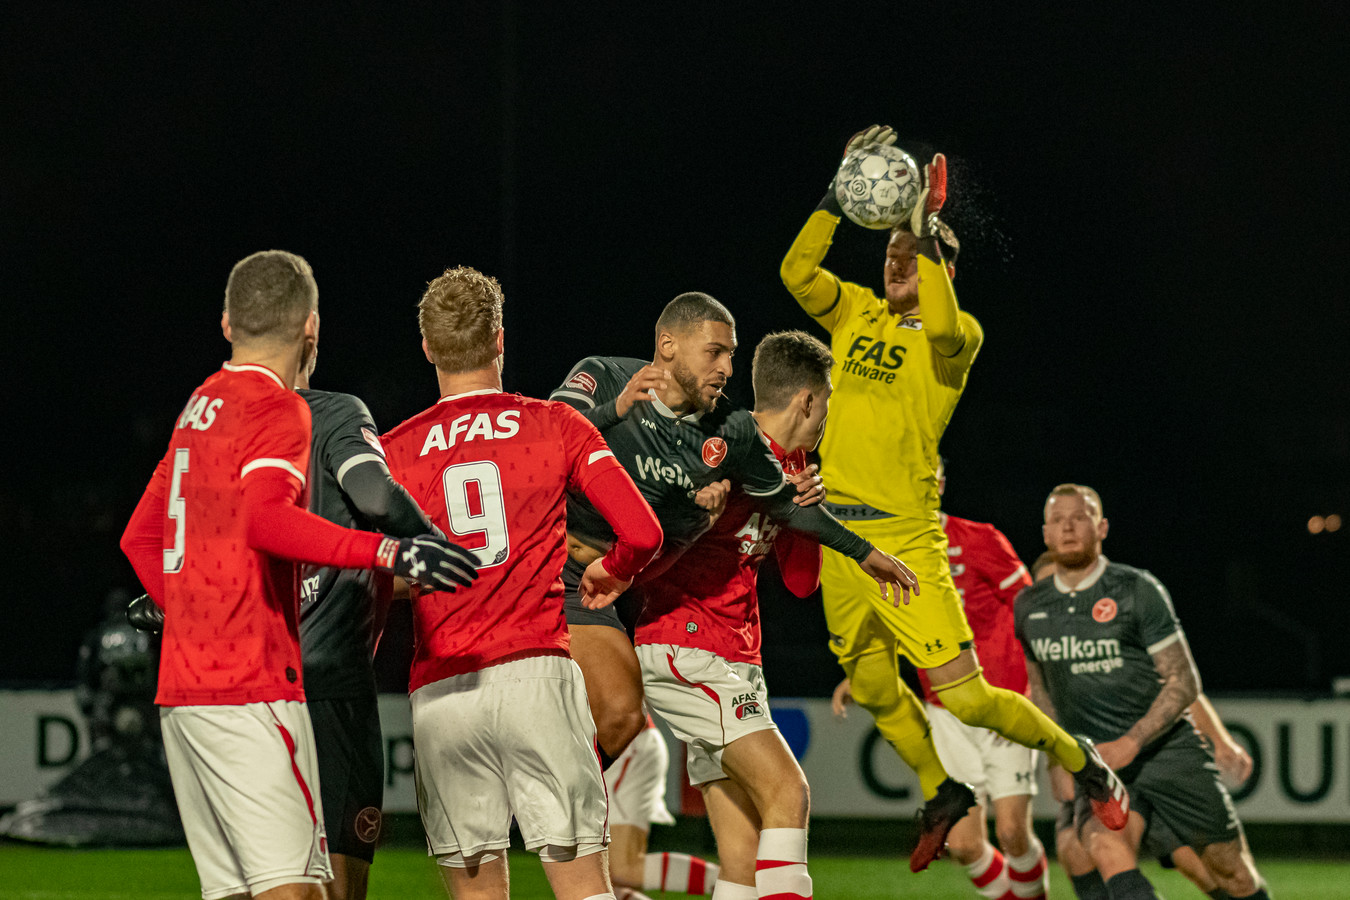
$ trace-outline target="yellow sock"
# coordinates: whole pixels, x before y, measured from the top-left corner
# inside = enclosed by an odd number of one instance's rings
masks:
[[[1016,743],[1046,752],[1068,771],[1077,773],[1086,763],[1086,758],[1077,741],[1047,716],[1026,697],[1013,691],[991,687],[978,670],[951,683],[933,686],[943,705],[965,724],[989,729]]]
[[[879,731],[907,765],[917,774],[925,800],[931,799],[948,775],[939,759],[931,738],[930,727],[919,701],[912,692],[899,678],[897,660],[894,654],[870,653],[846,667],[851,681],[851,693],[856,703],[870,712]]]

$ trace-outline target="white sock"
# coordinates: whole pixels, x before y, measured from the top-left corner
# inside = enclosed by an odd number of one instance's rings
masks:
[[[603,893],[605,894],[592,895],[584,899],[586,900],[615,900],[615,895],[612,893]]]
[[[1010,891],[1010,878],[1004,858],[1001,853],[990,844],[985,843],[982,857],[974,863],[964,866],[978,893],[982,896],[991,900],[1000,900]]]
[[[644,860],[643,889],[700,895],[710,893],[718,878],[719,867],[700,858],[680,853],[647,853]]]
[[[812,882],[806,866],[807,833],[804,828],[775,828],[761,830],[756,862],[756,886],[760,900],[809,900],[812,896]]]
[[[736,883],[718,879],[713,890],[711,900],[758,900],[758,892],[755,886]]]
[[[1044,848],[1040,841],[1033,835],[1026,853],[1016,857],[1007,857],[1012,894],[1020,900],[1035,900],[1046,897],[1048,892],[1048,863]]]

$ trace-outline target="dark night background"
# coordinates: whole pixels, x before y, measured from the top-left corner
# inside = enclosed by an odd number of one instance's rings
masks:
[[[136,583],[115,544],[188,392],[229,355],[217,325],[226,274],[248,252],[278,246],[307,256],[320,283],[323,329],[316,387],[360,394],[386,429],[436,399],[434,373],[420,357],[413,307],[426,282],[448,265],[468,263],[500,278],[507,295],[507,388],[542,396],[585,354],[650,354],[652,321],[664,303],[682,290],[707,290],[737,313],[742,350],[732,396],[748,403],[750,349],[769,330],[813,327],[779,283],[778,262],[826,187],[847,136],[876,121],[895,125],[906,148],[937,147],[953,158],[952,223],[964,239],[957,290],[988,336],[943,446],[950,461],[949,512],[998,524],[1027,561],[1040,552],[1040,503],[1056,482],[1086,481],[1104,495],[1112,558],[1152,569],[1171,589],[1209,691],[1320,690],[1350,671],[1349,530],[1309,535],[1309,516],[1350,512],[1350,386],[1345,295],[1347,86],[1340,64],[1350,31],[1344,6],[1330,2],[1097,8],[1099,4],[833,4],[805,15],[782,3],[614,7],[611,14],[517,1],[512,5],[6,4],[0,14],[0,253],[6,429],[0,509],[11,574],[0,679],[18,683],[70,678],[80,634],[100,618],[104,594]],[[767,674],[778,695],[824,693],[837,679],[818,607],[770,595],[765,600]],[[844,223],[826,264],[846,278],[879,287],[884,238]]]

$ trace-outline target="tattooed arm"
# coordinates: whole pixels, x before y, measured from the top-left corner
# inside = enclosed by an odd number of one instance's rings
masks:
[[[1175,722],[1178,718],[1196,699],[1200,691],[1200,679],[1184,635],[1178,632],[1177,638],[1155,652],[1152,658],[1162,684],[1161,690],[1146,713],[1121,738],[1098,745],[1098,749],[1106,763],[1113,768],[1118,769],[1132,762],[1142,747]]]

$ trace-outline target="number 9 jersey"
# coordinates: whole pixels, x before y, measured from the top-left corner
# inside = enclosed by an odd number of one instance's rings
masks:
[[[391,473],[450,540],[479,555],[479,578],[473,586],[455,593],[427,592],[413,599],[416,650],[410,680],[410,690],[450,677],[527,656],[568,654],[568,634],[563,618],[562,568],[565,560],[566,492],[584,492],[598,476],[623,470],[596,429],[580,414],[565,404],[487,390],[443,397],[438,403],[387,433],[382,439]]]

